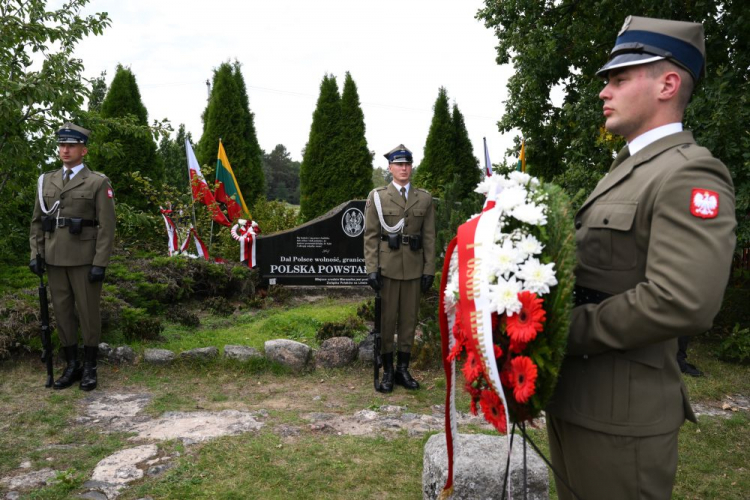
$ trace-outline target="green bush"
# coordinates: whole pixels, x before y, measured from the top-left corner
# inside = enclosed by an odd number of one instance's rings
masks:
[[[168,320],[191,328],[197,328],[200,324],[200,320],[197,314],[185,307],[179,306],[167,308],[166,316]]]
[[[164,328],[159,319],[149,316],[148,312],[141,308],[124,307],[121,312],[121,329],[126,338],[130,341],[136,340],[155,340],[159,338]]]
[[[722,340],[716,352],[719,358],[729,362],[744,363],[750,362],[750,327],[740,328],[740,324],[736,324],[729,335]]]
[[[204,300],[202,304],[204,309],[209,310],[215,314],[223,316],[228,316],[232,314],[235,309],[233,305],[224,297],[217,296],[215,297],[210,297]]]
[[[361,319],[357,317],[352,317],[342,322],[326,322],[317,329],[315,336],[319,344],[328,339],[336,337],[343,337],[354,338],[356,334],[362,332],[364,329],[364,325]]]

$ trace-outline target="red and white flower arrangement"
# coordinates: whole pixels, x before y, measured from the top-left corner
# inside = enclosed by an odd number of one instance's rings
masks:
[[[502,434],[507,434],[510,424],[533,420],[539,415],[552,393],[564,354],[573,283],[574,249],[571,211],[567,199],[559,187],[543,184],[526,173],[512,172],[505,175],[494,175],[481,182],[475,191],[487,196],[484,210],[459,227],[457,235],[447,248],[441,283],[440,321],[443,339],[443,359],[447,377],[446,428],[449,456],[449,477],[445,491],[452,489],[452,450],[457,434],[455,423],[455,362],[462,359],[465,388],[471,397],[471,412],[476,415],[479,411]]]

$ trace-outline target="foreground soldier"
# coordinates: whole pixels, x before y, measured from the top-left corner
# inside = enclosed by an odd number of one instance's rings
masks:
[[[681,120],[695,84],[706,70],[702,24],[628,16],[607,64],[597,73],[608,81],[600,94],[607,131],[624,137],[628,143],[574,218],[577,232],[576,306],[572,312],[567,354],[551,404],[547,408],[549,437],[553,466],[580,499],[670,499],[676,472],[678,430],[686,418],[695,422],[675,356],[678,337],[708,331],[721,305],[735,245],[735,199],[729,170],[706,149],[697,145],[691,133],[683,130]],[[560,499],[575,498],[569,489],[558,480],[557,491]]]
[[[40,175],[30,231],[31,261],[30,266],[32,272],[42,275],[45,263],[48,272],[51,296],[56,318],[58,333],[66,361],[66,366],[61,377],[54,382],[54,389],[65,389],[80,379],[80,389],[90,391],[97,386],[97,356],[101,333],[101,325],[99,307],[102,284],[112,250],[115,231],[114,193],[106,176],[89,170],[82,162],[87,152],[86,146],[90,131],[67,122],[57,133],[60,158],[64,165],[62,169]],[[84,363],[82,368],[78,360],[78,319],[81,327],[84,345]],[[39,264],[35,257],[39,254],[43,258]]]
[[[373,289],[382,291],[382,356],[384,372],[380,386],[382,392],[392,392],[394,382],[408,389],[417,389],[420,385],[412,377],[408,370],[419,308],[420,291],[427,291],[432,285],[435,272],[435,228],[432,198],[429,192],[410,186],[410,179],[412,172],[412,153],[402,144],[385,155],[394,181],[387,186],[374,189],[368,197],[365,213],[364,251],[369,284]],[[398,354],[395,378],[393,364],[394,336],[398,330]]]

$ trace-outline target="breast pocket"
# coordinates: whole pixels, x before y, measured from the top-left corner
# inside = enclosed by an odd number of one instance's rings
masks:
[[[398,208],[383,208],[383,216],[385,221],[388,226],[393,226],[399,222],[403,217],[403,211]]]
[[[633,227],[637,209],[637,201],[631,202],[607,202],[597,204],[590,208],[584,219],[586,233],[579,242],[579,255],[585,264],[602,269],[611,270],[631,270],[637,265],[637,245],[635,233]]]
[[[47,209],[50,209],[54,203],[58,200],[58,195],[54,189],[48,189],[43,192],[43,196],[45,203]]]

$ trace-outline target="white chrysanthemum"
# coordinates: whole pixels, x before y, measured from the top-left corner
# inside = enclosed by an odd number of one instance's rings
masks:
[[[519,185],[524,186],[528,185],[531,179],[530,175],[526,173],[518,171],[512,171],[508,176],[510,180]]]
[[[444,293],[444,297],[446,310],[450,310],[453,309],[458,301],[459,295],[458,282],[457,275],[451,276],[446,284],[446,287]]]
[[[542,264],[537,258],[530,258],[521,265],[516,275],[519,278],[523,280],[523,289],[527,291],[541,295],[549,293],[550,287],[558,283],[555,276],[554,263],[546,264]]]
[[[532,225],[538,226],[545,225],[547,221],[544,206],[533,204],[535,203],[529,203],[516,206],[511,213],[512,216],[522,222]]]
[[[517,207],[525,204],[527,192],[523,187],[515,185],[505,188],[497,197],[496,202],[496,206],[500,208],[505,213],[509,213]]]
[[[522,305],[518,298],[518,295],[522,289],[521,282],[517,281],[515,277],[511,276],[509,280],[499,279],[497,285],[489,285],[491,307],[500,315],[507,313],[510,315],[517,313],[521,310]]]
[[[526,235],[522,235],[515,245],[518,250],[525,258],[540,254],[544,247],[540,241],[537,238],[530,234]]]
[[[490,192],[491,186],[496,183],[492,181],[494,176],[489,177],[485,177],[477,186],[474,190],[474,192],[485,195]]]
[[[523,261],[523,257],[515,247],[510,238],[503,238],[502,243],[497,244],[492,246],[489,253],[488,272],[497,276],[506,278],[518,270],[518,264]]]

